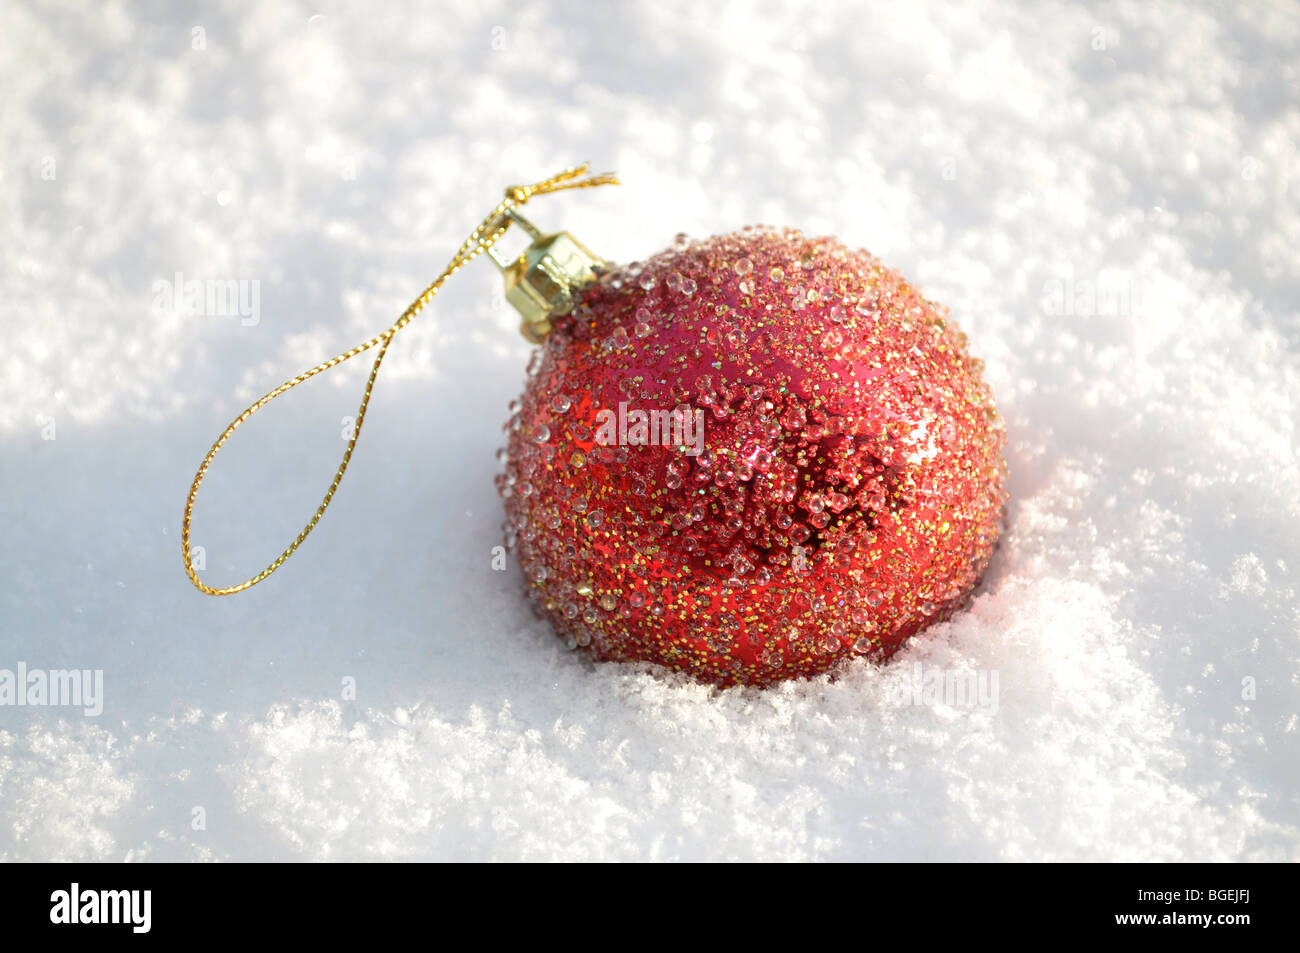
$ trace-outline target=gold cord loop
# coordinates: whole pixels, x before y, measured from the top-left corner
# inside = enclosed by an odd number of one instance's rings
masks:
[[[282,384],[252,404],[230,423],[205,456],[190,487],[184,510],[182,526],[182,546],[186,572],[193,585],[206,594],[216,596],[233,594],[250,588],[270,575],[290,557],[316,526],[335,494],[347,469],[362,427],[376,377],[388,347],[395,335],[426,307],[447,280],[469,262],[492,247],[509,228],[513,220],[508,213],[536,196],[571,189],[585,188],[619,183],[612,173],[584,177],[588,167],[584,163],[536,184],[506,188],[504,199],[469,236],[443,271],[406,309],[393,325],[380,334],[320,364]],[[260,573],[236,585],[221,588],[209,586],[199,578],[193,564],[190,541],[192,513],[200,486],[215,456],[239,426],[272,400],[311,378],[376,346],[380,347],[368,377],[352,434],[333,479],[315,513],[293,542]]]

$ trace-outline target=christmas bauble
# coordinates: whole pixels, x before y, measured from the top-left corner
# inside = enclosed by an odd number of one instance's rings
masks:
[[[791,230],[756,228],[697,242],[684,238],[648,261],[605,269],[535,351],[522,397],[513,407],[499,489],[505,499],[507,544],[518,557],[531,598],[567,643],[606,659],[651,661],[717,684],[760,683],[819,673],[854,655],[886,659],[909,637],[945,617],[970,597],[993,553],[1003,503],[1002,427],[980,367],[947,312],[870,254]]]

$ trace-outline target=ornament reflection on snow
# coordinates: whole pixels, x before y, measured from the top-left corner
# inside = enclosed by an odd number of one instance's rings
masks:
[[[695,243],[680,235],[672,248],[642,263],[604,269],[578,293],[570,314],[555,316],[532,361],[523,397],[513,408],[499,489],[505,500],[507,545],[517,553],[533,601],[567,642],[607,659],[652,661],[712,683],[763,683],[822,672],[847,656],[889,657],[909,636],[946,617],[969,597],[993,553],[1003,502],[1003,430],[977,361],[945,311],[868,253],[791,230],[755,228]]]
[[[498,488],[505,501],[507,545],[517,554],[532,600],[565,640],[602,658],[651,661],[717,684],[764,683],[822,672],[851,655],[887,659],[905,639],[952,612],[968,598],[991,558],[1003,502],[1002,429],[978,362],[945,312],[870,255],[829,239],[761,227],[694,243],[684,238],[646,262],[615,268],[564,232],[544,236],[517,211],[536,195],[615,183],[580,166],[532,185],[511,187],[438,276],[387,330],[283,383],[241,412],[208,450],[189,489],[180,530],[185,569],[194,586],[210,596],[240,593],[268,577],[305,541],[334,497],[356,446],[379,368],[393,338],[425,308],[446,281],[472,259],[486,253],[505,274],[506,298],[522,313],[524,335],[537,344],[522,399],[513,408]],[[294,541],[260,573],[233,585],[215,587],[199,579],[190,528],[198,491],[213,459],[238,427],[275,397],[373,347],[376,355],[343,457],[320,505]],[[515,225],[534,239],[517,259],[502,257],[498,240]]]

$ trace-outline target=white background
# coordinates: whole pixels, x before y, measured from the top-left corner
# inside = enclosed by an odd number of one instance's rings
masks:
[[[813,4],[663,3],[558,6],[485,0],[471,4],[221,4],[5,3],[0,17],[0,667],[103,669],[105,713],[0,707],[0,859],[530,858],[1300,859],[1298,664],[1300,302],[1300,9],[1293,4]],[[625,186],[538,200],[530,214],[616,260],[648,256],[683,231],[702,236],[758,222],[792,225],[869,248],[947,305],[970,336],[1008,423],[1011,502],[1003,545],[973,609],[923,637],[884,669],[856,664],[838,679],[721,693],[659,673],[574,657],[527,611],[518,574],[490,570],[501,521],[493,455],[529,354],[486,262],[475,263],[393,344],[351,472],[319,529],[281,572],[245,595],[215,601],[192,590],[180,566],[179,523],[185,490],[205,449],[230,419],[266,389],[389,325],[509,185],[585,160],[622,174]],[[200,498],[195,527],[210,581],[227,585],[261,568],[300,529],[328,483],[367,366],[362,358],[271,405],[229,444]],[[260,322],[155,308],[154,282],[191,278],[259,282]],[[997,710],[893,703],[917,666],[998,672]],[[1117,306],[1058,313],[1052,288],[1121,292]]]

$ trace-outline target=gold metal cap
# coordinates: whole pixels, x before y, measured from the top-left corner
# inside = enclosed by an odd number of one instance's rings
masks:
[[[596,280],[598,270],[608,264],[566,232],[544,235],[529,221],[513,209],[505,213],[534,240],[514,262],[506,260],[496,244],[486,252],[504,275],[506,300],[522,315],[521,332],[530,342],[540,343],[552,329],[552,318],[570,313],[582,288]]]

